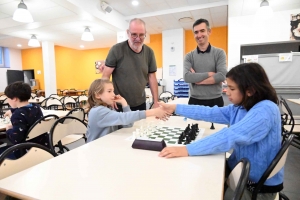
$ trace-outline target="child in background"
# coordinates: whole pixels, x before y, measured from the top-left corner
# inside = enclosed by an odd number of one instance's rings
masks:
[[[20,81],[11,84],[7,86],[4,92],[8,99],[8,102],[11,107],[11,109],[4,114],[4,117],[9,116],[11,123],[6,126],[6,134],[9,141],[13,144],[17,144],[25,142],[28,132],[28,131],[33,124],[43,116],[40,106],[36,104],[32,104],[28,102],[31,96],[31,87],[27,84]],[[29,141],[32,142],[39,143],[45,145],[43,142],[48,140],[47,135],[41,135]],[[6,146],[0,152],[2,152],[10,146]]]
[[[267,76],[263,68],[258,63],[244,63],[233,68],[227,73],[226,77],[228,88],[226,93],[229,99],[233,104],[223,107],[219,107],[215,106],[211,108],[203,106],[190,105],[160,104],[164,109],[171,113],[175,111],[175,113],[192,119],[201,120],[217,123],[225,124],[229,124],[230,126],[191,144],[181,147],[166,147],[160,152],[159,156],[168,158],[175,157],[215,154],[226,152],[233,149],[233,152],[229,158],[227,164],[231,171],[241,158],[246,157],[250,162],[251,166],[247,188],[244,192],[242,199],[251,199],[252,195],[251,191],[264,172],[270,164],[281,147],[281,121],[280,112],[278,106],[278,99],[275,90],[271,85]],[[283,168],[275,175],[266,181],[257,199],[274,199],[277,193],[283,189]],[[233,191],[228,187],[224,199],[233,199]]]
[[[87,137],[87,142],[90,142],[94,140],[104,136],[112,132],[117,130],[122,127],[130,127],[134,124],[132,123],[150,116],[154,116],[160,119],[164,120],[169,116],[168,112],[159,107],[154,109],[143,111],[131,111],[125,99],[119,95],[114,95],[114,88],[112,82],[107,79],[96,79],[91,85],[88,92],[89,113],[88,118],[88,127],[86,135]],[[116,103],[121,103],[124,112],[118,112],[112,109]]]

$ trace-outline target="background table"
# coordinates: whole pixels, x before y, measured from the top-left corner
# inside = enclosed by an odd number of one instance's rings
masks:
[[[298,104],[300,104],[300,99],[287,99],[288,101]]]
[[[64,154],[4,179],[0,180],[0,192],[21,198],[33,199],[120,199],[124,200],[128,199],[132,200],[137,199],[149,200],[160,199],[168,200],[185,199],[212,199],[214,200],[223,199],[223,195],[225,155],[223,154],[169,159],[158,157],[158,152],[152,151],[131,149],[132,141],[125,140],[132,135],[132,131],[139,127],[145,121],[154,121],[154,118],[150,118],[138,122],[131,128],[124,128],[92,142],[84,145]],[[189,120],[185,121],[183,117],[170,117],[172,118],[163,125],[175,125],[185,126],[193,121]],[[205,128],[204,136],[224,127],[224,125],[215,124],[216,130],[209,130],[210,123],[199,122],[199,127]]]

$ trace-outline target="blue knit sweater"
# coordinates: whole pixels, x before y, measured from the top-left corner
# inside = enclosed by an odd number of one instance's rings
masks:
[[[118,112],[107,107],[103,106],[96,106],[91,109],[89,113],[89,119],[87,131],[86,135],[87,137],[87,142],[90,142],[106,135],[121,128],[132,127],[134,122],[146,118],[146,111],[131,111],[129,106],[123,107],[123,112]]]
[[[276,104],[268,100],[264,100],[253,106],[248,112],[241,106],[230,105],[223,107],[219,107],[215,106],[211,108],[209,107],[193,105],[177,105],[176,109],[176,113],[189,118],[230,125],[230,128],[225,128],[213,134],[186,146],[190,156],[199,155],[215,154],[228,151],[232,149],[234,150],[229,159],[228,160],[229,167],[232,169],[239,160],[244,157],[248,158],[251,164],[249,179],[252,181],[257,182],[278,152],[281,146],[281,121],[279,108]],[[266,181],[265,185],[271,186],[281,184],[283,181],[283,168],[276,175]]]

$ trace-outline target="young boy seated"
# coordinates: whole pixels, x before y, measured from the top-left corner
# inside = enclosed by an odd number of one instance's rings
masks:
[[[8,99],[8,102],[11,107],[11,109],[5,113],[4,117],[9,116],[11,123],[6,126],[6,132],[7,138],[12,144],[16,144],[20,143],[25,142],[28,132],[31,126],[39,119],[44,116],[40,107],[40,106],[36,104],[32,104],[28,102],[31,96],[31,88],[28,84],[21,82],[15,82],[7,86],[4,92]],[[45,139],[48,140],[47,135],[43,134],[43,135],[37,137],[29,141],[32,142],[38,143],[44,145],[45,145]]]

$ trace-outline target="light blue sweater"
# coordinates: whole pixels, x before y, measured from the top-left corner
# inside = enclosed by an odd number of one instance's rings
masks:
[[[251,164],[249,178],[251,181],[258,182],[263,173],[269,165],[281,147],[281,121],[279,108],[276,104],[268,100],[264,100],[253,106],[248,112],[241,106],[230,105],[223,107],[219,107],[215,106],[211,108],[209,107],[193,105],[177,105],[176,109],[176,113],[189,118],[230,125],[230,128],[225,128],[213,134],[186,146],[190,156],[199,155],[215,154],[228,151],[232,149],[234,150],[228,161],[229,167],[232,169],[239,160],[244,157],[248,158]],[[283,181],[283,175],[284,171],[282,168],[276,175],[266,181],[265,185],[271,186],[281,184]]]
[[[146,118],[146,114],[145,111],[131,111],[129,106],[123,107],[123,112],[118,112],[114,110],[112,110],[104,106],[96,106],[98,107],[94,107],[90,110],[88,120],[89,118],[87,132],[86,134],[87,138],[87,142],[90,142],[94,140],[104,136],[112,132],[117,130],[122,127],[131,127],[133,124],[133,122]]]

